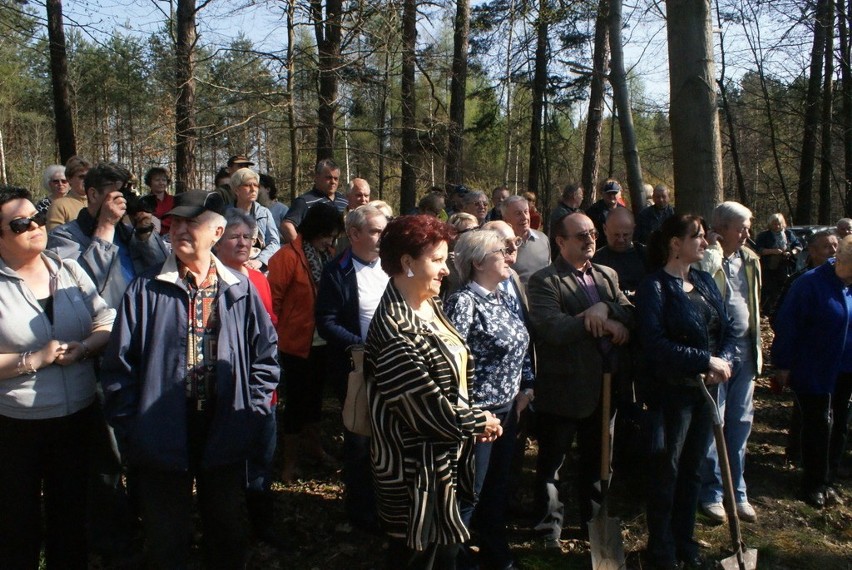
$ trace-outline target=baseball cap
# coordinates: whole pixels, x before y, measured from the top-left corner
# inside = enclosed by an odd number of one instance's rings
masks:
[[[253,166],[255,163],[251,161],[244,155],[234,155],[229,158],[227,162],[227,166],[238,165]]]
[[[621,185],[615,181],[610,181],[606,183],[603,189],[603,193],[616,193],[621,191],[622,189]]]
[[[224,201],[221,195],[215,192],[210,192],[195,190],[181,193],[175,195],[175,207],[163,216],[176,216],[186,218],[194,218],[206,211],[211,211],[224,216],[226,209]]]

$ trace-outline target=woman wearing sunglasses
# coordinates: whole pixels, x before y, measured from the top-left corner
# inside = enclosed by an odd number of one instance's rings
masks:
[[[460,509],[464,523],[479,533],[479,560],[472,560],[472,552],[465,550],[460,561],[459,568],[515,568],[506,535],[505,513],[509,494],[509,479],[515,447],[517,423],[520,414],[533,398],[533,373],[529,349],[530,336],[519,314],[518,299],[500,287],[512,275],[508,262],[510,252],[507,246],[517,247],[516,242],[506,240],[494,230],[482,230],[463,234],[456,241],[454,262],[460,278],[465,285],[450,297],[446,304],[446,314],[469,347],[475,362],[474,380],[470,388],[470,406],[487,410],[500,420],[504,435],[494,441],[477,441],[474,450],[475,464],[474,501],[460,498]]]
[[[47,568],[87,569],[85,520],[86,516],[87,456],[94,417],[95,379],[93,356],[106,344],[115,314],[98,294],[91,280],[74,261],[64,260],[45,250],[47,239],[43,214],[38,213],[26,189],[0,185],[0,458],[0,553],[4,568],[38,568],[43,526]]]

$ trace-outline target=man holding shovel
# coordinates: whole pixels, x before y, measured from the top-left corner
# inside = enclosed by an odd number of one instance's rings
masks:
[[[586,531],[586,522],[592,519],[592,499],[596,498],[595,485],[601,476],[602,422],[602,380],[605,362],[617,363],[617,354],[629,338],[629,330],[633,322],[633,308],[620,289],[616,271],[590,262],[596,251],[597,232],[591,219],[582,213],[566,215],[555,227],[559,254],[551,265],[535,273],[528,283],[530,319],[538,357],[536,388],[536,407],[538,416],[539,450],[535,487],[536,530],[541,534],[547,547],[558,548],[564,519],[564,508],[559,496],[559,470],[576,434],[580,454],[577,469],[577,485],[582,534]]]

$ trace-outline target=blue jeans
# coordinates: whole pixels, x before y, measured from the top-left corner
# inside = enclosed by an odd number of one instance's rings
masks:
[[[660,391],[650,412],[652,426],[663,433],[664,446],[658,448],[650,455],[646,513],[649,534],[647,550],[649,557],[659,564],[671,563],[677,560],[692,560],[698,553],[698,546],[693,537],[698,496],[701,484],[700,469],[705,455],[707,438],[712,436],[712,411],[698,387],[680,386],[665,386]]]
[[[509,497],[509,483],[516,442],[517,414],[513,404],[509,409],[495,414],[501,422],[503,433],[495,442],[477,443],[474,450],[475,471],[474,490],[474,502],[461,500],[459,505],[462,518],[467,527],[477,530],[482,565],[487,568],[503,568],[513,562],[506,534],[506,513]],[[470,559],[461,556],[459,568],[476,568]]]
[[[756,372],[755,364],[751,356],[744,355],[742,360],[735,364],[731,379],[726,383],[719,384],[718,395],[718,403],[723,420],[725,437],[729,458],[736,503],[748,502],[744,477],[744,469],[747,441],[751,431],[754,414],[753,396]],[[700,503],[721,503],[723,496],[722,481],[716,446],[711,434],[708,438],[708,449],[701,471],[702,486],[700,496]]]

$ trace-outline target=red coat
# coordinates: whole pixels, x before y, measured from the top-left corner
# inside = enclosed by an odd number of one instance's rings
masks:
[[[315,305],[317,288],[311,276],[307,259],[304,252],[302,238],[300,234],[294,241],[284,246],[270,258],[268,265],[268,280],[271,288],[273,313],[277,316],[278,347],[281,352],[307,359],[313,342],[315,327]]]

